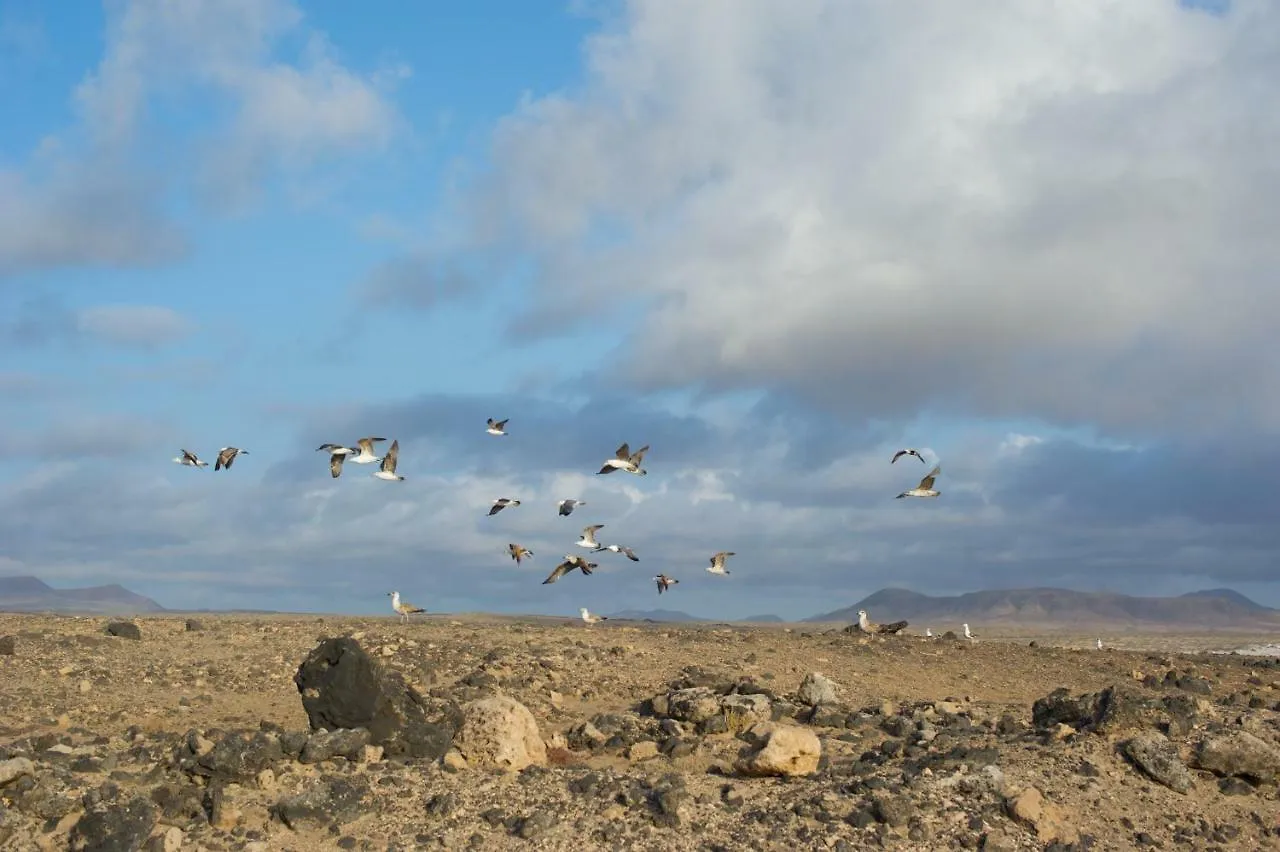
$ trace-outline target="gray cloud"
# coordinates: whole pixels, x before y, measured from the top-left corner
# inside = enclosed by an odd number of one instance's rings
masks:
[[[173,309],[161,306],[137,305],[101,305],[79,311],[76,316],[78,329],[101,341],[121,346],[152,349],[179,341],[192,332],[193,326],[191,321]]]
[[[1280,261],[1280,175],[1270,154],[1280,142],[1280,96],[1269,83],[1280,71],[1280,8],[1263,0],[1240,0],[1219,16],[1169,3],[1140,3],[1118,18],[1081,6],[1040,4],[1011,16],[1005,6],[963,7],[938,1],[919,8],[874,2],[704,4],[693,10],[652,0],[631,0],[614,27],[589,41],[587,82],[579,91],[531,100],[502,124],[493,138],[493,169],[458,209],[472,236],[460,245],[524,252],[541,269],[536,308],[545,317],[629,310],[640,321],[616,365],[639,388],[781,388],[854,420],[904,419],[918,411],[1004,417],[1037,416],[1062,424],[1097,422],[1118,433],[1207,436],[1224,427],[1280,428],[1280,379],[1259,354],[1273,349],[1268,319],[1280,306],[1271,278]]]

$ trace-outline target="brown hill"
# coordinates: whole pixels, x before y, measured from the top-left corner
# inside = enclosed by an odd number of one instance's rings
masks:
[[[929,621],[936,630],[946,624],[1039,624],[1061,626],[1101,624],[1181,627],[1185,629],[1280,626],[1280,611],[1259,604],[1230,589],[1216,589],[1190,593],[1174,597],[1148,597],[1047,588],[978,591],[955,596],[930,596],[899,588],[885,588],[848,607],[807,618],[807,622],[856,621],[858,609],[866,609],[875,621],[906,619],[922,628]]]
[[[33,576],[0,577],[0,612],[42,612],[104,614],[127,614],[147,612],[164,612],[164,608],[154,600],[130,591],[117,584],[83,588],[56,589]]]

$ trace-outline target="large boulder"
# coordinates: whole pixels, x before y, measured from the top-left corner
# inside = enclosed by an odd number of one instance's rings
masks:
[[[524,705],[510,697],[499,695],[472,701],[463,707],[464,721],[455,738],[455,745],[470,767],[520,770],[530,765],[545,766],[547,762],[546,748],[533,715]]]
[[[326,638],[308,654],[294,676],[312,730],[367,729],[370,743],[382,746],[386,755],[438,759],[449,749],[454,733],[461,723],[461,715],[456,705],[448,702],[433,704],[405,682],[399,673],[385,668],[368,654],[354,638]]]
[[[1280,752],[1273,745],[1246,731],[1238,730],[1220,735],[1207,737],[1200,742],[1194,754],[1194,766],[1221,776],[1238,776],[1252,779],[1256,782],[1271,783],[1280,778]]]
[[[812,731],[795,725],[760,723],[750,728],[750,733],[756,743],[755,749],[742,757],[735,766],[744,775],[757,776],[801,776],[816,773],[821,754],[821,743]]]

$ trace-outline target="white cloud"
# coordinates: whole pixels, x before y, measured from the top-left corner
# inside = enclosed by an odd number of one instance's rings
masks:
[[[173,309],[161,306],[141,305],[102,305],[80,310],[76,316],[77,329],[103,341],[118,345],[145,348],[155,348],[176,342],[187,336],[194,329],[191,321]]]
[[[1280,429],[1280,377],[1258,353],[1274,349],[1269,318],[1280,306],[1272,279],[1280,263],[1280,174],[1272,155],[1280,141],[1280,7],[1268,0],[1239,0],[1221,17],[1165,0],[1058,3],[722,0],[691,4],[630,0],[620,23],[590,41],[583,88],[529,100],[495,132],[492,175],[463,201],[472,225],[465,247],[523,248],[541,261],[540,317],[556,320],[631,303],[645,320],[624,352],[623,365],[640,386],[782,387],[855,415],[903,419],[922,409],[1001,417],[1037,416],[1064,425],[1096,420],[1116,430],[1210,431],[1230,421]]]

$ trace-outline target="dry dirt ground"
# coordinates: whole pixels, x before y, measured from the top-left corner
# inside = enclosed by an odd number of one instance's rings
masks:
[[[1101,636],[1139,650],[1092,649],[1093,633],[1055,637],[1014,630],[984,632],[977,642],[853,635],[836,625],[716,626],[432,616],[405,625],[392,618],[201,616],[193,631],[182,617],[138,617],[140,640],[106,635],[109,619],[0,614],[0,849],[552,849],[1249,850],[1280,849],[1280,661],[1176,651],[1243,646],[1272,636]],[[310,724],[293,676],[322,638],[352,636],[382,669],[400,672],[416,691],[461,706],[497,692],[526,705],[548,745],[547,764],[516,771],[462,766],[457,760],[383,755],[373,747],[323,759],[298,754]],[[739,713],[678,710],[685,698],[757,695],[767,717],[814,733],[822,749],[817,768],[796,776],[754,777],[738,761],[763,742],[769,727]],[[213,745],[253,733],[262,752],[233,766],[196,766]],[[836,693],[813,709],[799,688],[812,671],[832,681]],[[1057,701],[1032,707],[1061,687]]]

